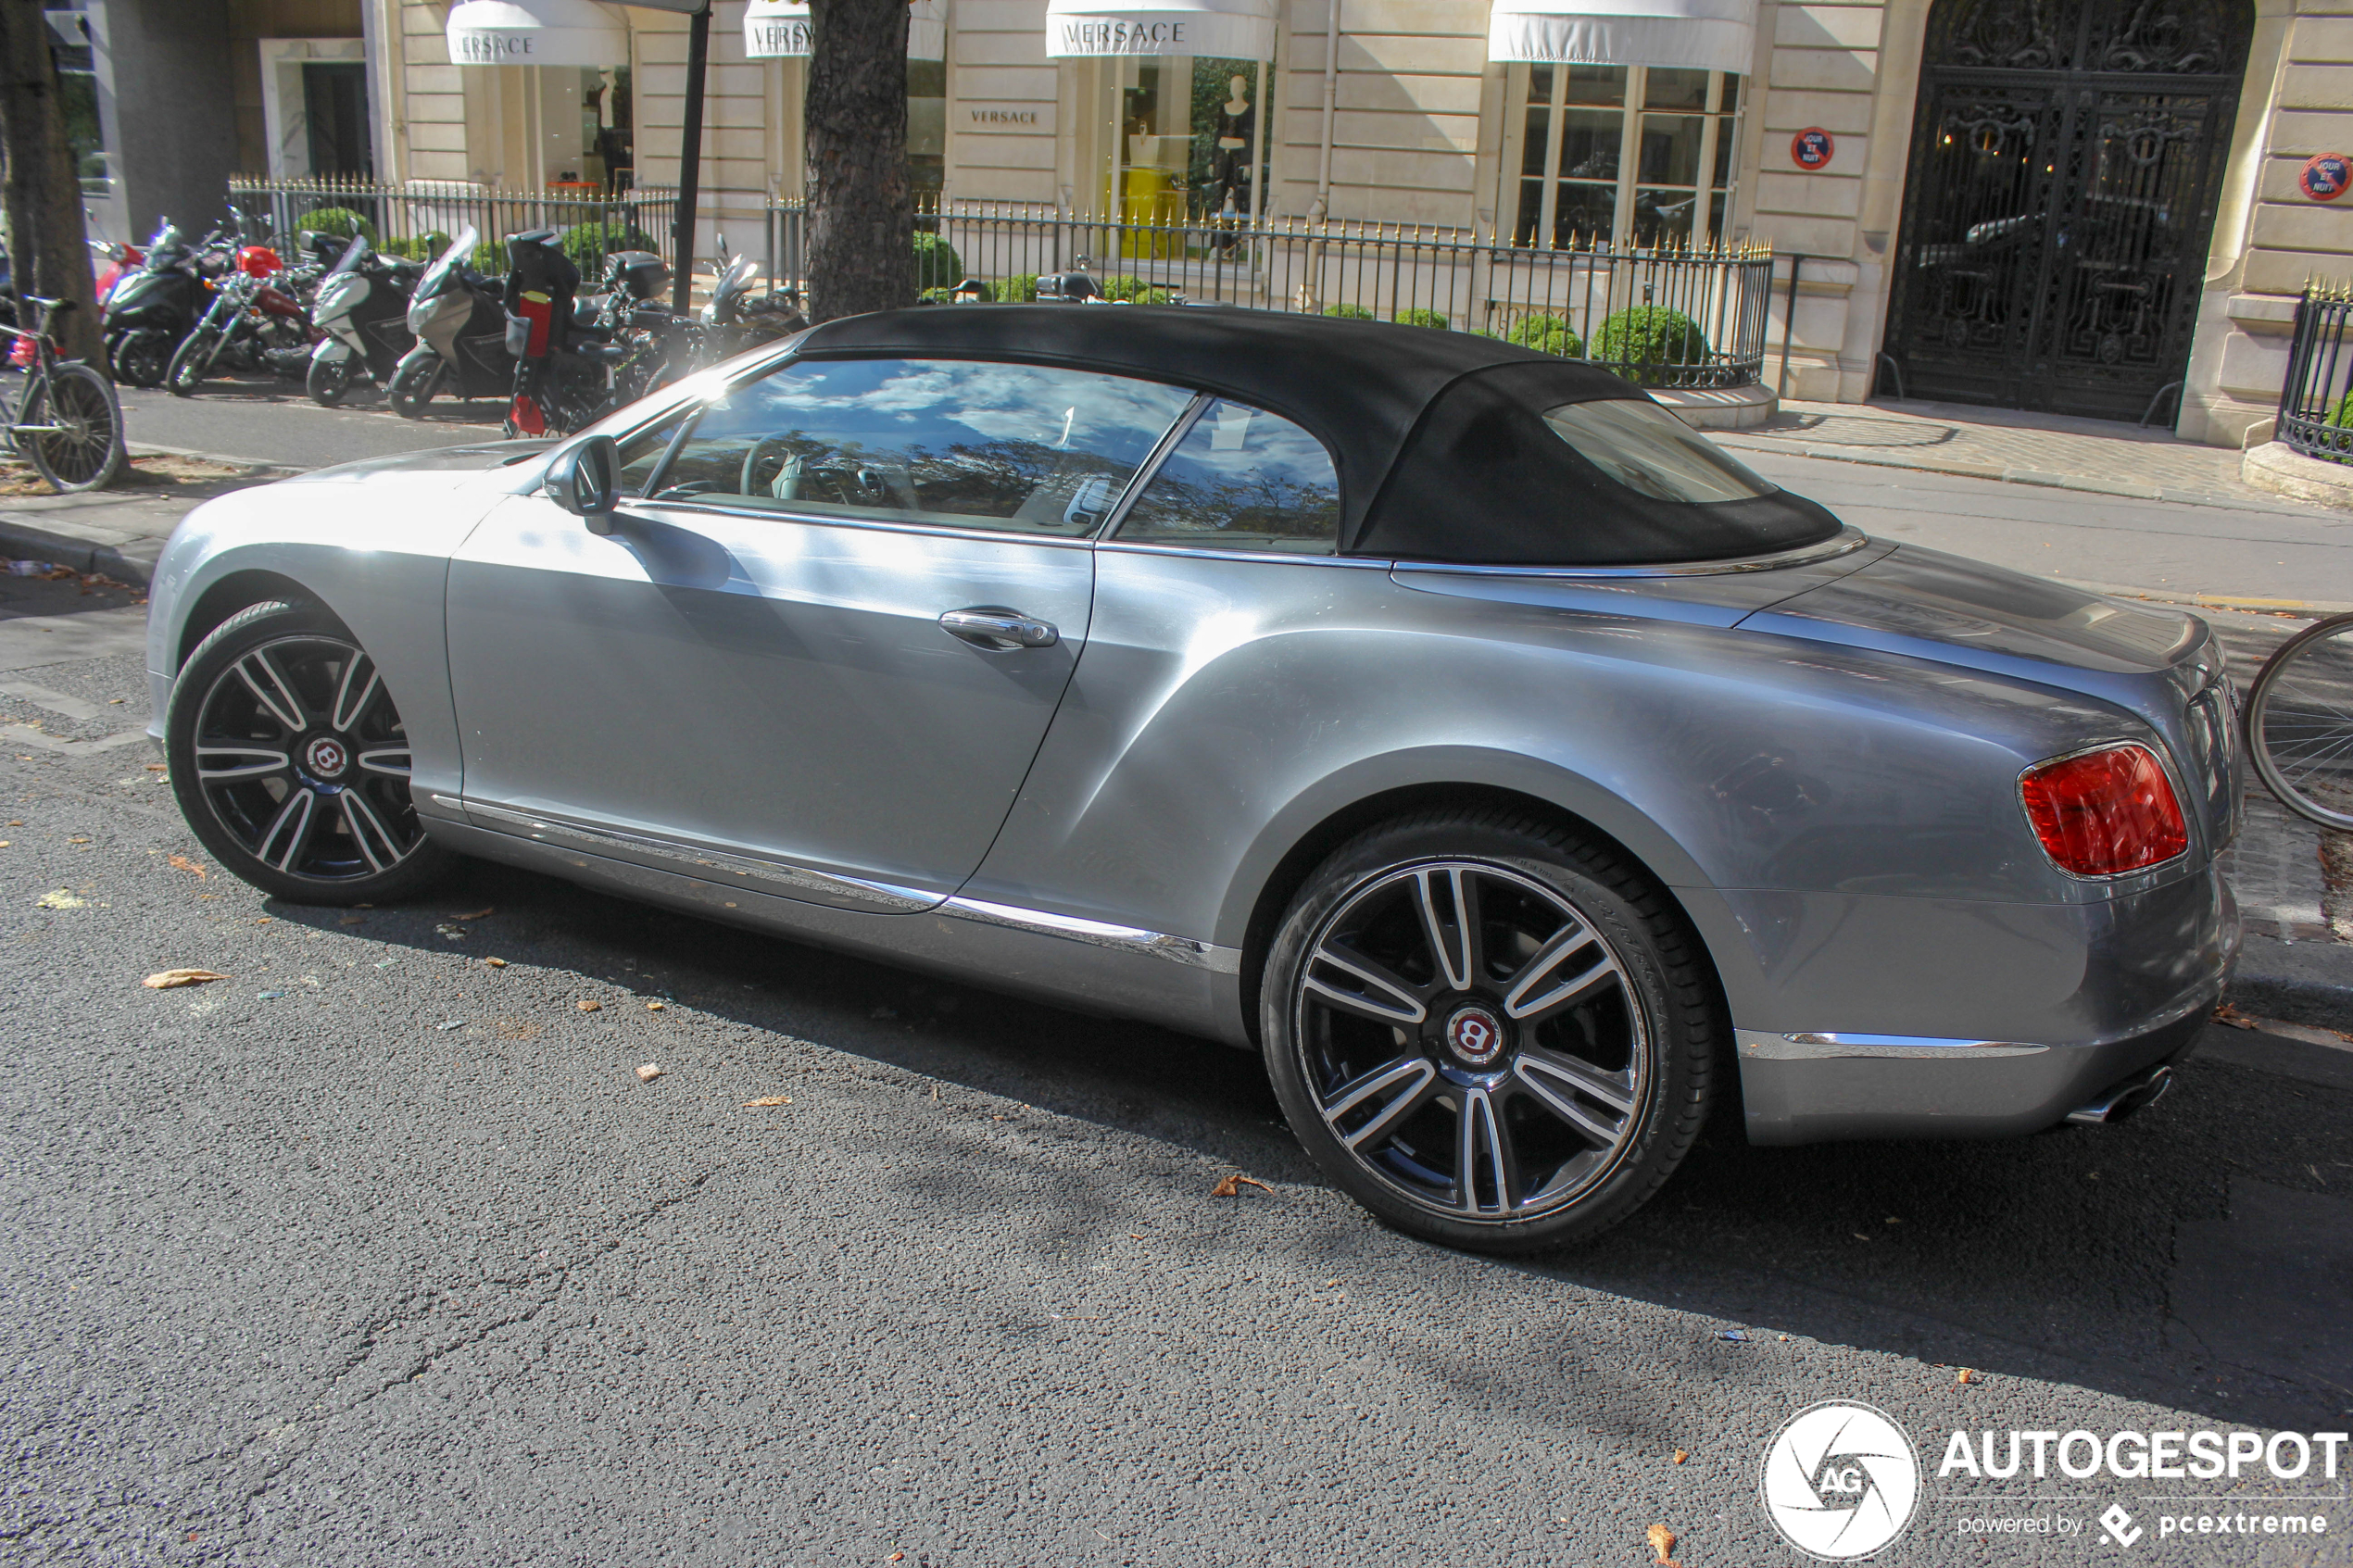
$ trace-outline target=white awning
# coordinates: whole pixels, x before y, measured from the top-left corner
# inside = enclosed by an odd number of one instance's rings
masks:
[[[458,0],[447,15],[446,37],[451,62],[464,66],[534,65],[566,67],[611,67],[630,64],[629,31],[620,8],[593,0]]]
[[[750,0],[743,20],[747,57],[754,59],[806,57],[810,53],[810,8],[804,0]],[[910,6],[908,54],[911,60],[943,60],[946,56],[946,20],[941,0],[912,0]]]
[[[1276,34],[1274,0],[1142,0],[1139,4],[1119,5],[1114,0],[1048,0],[1046,54],[1052,57],[1199,56],[1265,60],[1272,58]]]
[[[1756,0],[1495,0],[1491,18],[1489,59],[1498,61],[1667,67],[1744,73],[1752,70]]]

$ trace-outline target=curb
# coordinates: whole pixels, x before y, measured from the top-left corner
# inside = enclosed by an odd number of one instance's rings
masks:
[[[1849,448],[1801,446],[1766,439],[1746,438],[1742,432],[1721,431],[1708,433],[1718,445],[1747,451],[2048,488],[2125,498],[2244,510],[2290,511],[2271,495],[2246,497],[2128,481],[2115,481],[2016,467],[1958,461],[1937,463],[1858,452]],[[2296,512],[2318,508],[2309,506],[2293,508]]]
[[[2329,942],[2286,943],[2252,934],[2245,938],[2237,965],[2225,992],[2231,1003],[2247,1014],[2334,1029],[2353,1025],[2353,948]]]
[[[31,525],[9,516],[0,516],[0,551],[11,558],[44,559],[85,574],[103,575],[145,590],[151,585],[154,561],[125,553],[122,548]],[[163,541],[159,538],[154,541],[159,555]]]

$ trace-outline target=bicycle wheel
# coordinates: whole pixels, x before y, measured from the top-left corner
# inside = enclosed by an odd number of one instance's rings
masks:
[[[118,478],[126,459],[122,414],[113,388],[100,373],[77,362],[53,365],[46,384],[36,383],[29,389],[21,422],[29,426],[52,426],[51,430],[24,436],[19,445],[45,481],[60,493],[101,489]]]
[[[2249,759],[2262,781],[2289,809],[2323,827],[2353,832],[2353,614],[2321,621],[2284,643],[2265,663],[2249,688],[2245,715]]]

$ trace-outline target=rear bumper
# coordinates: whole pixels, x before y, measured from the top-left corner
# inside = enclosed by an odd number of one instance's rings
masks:
[[[2056,1125],[2153,1067],[2183,1055],[2220,998],[2239,946],[2238,910],[2219,872],[2210,870],[2166,888],[2076,909],[2073,921],[1980,922],[1969,944],[1919,949],[1908,965],[1906,1006],[1874,1007],[1870,985],[1843,999],[1813,986],[1804,1004],[1812,1027],[1788,1027],[1790,991],[1772,998],[1780,1005],[1745,1010],[1731,985],[1746,1132],[1753,1144],[1778,1145],[1877,1138],[1988,1138],[2026,1135]],[[2071,976],[2071,985],[2039,988],[2028,977],[2056,970]]]

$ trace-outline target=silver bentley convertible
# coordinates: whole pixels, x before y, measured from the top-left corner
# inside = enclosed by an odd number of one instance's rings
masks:
[[[182,522],[155,577],[149,651],[157,733],[188,822],[229,868],[285,900],[332,905],[409,895],[459,852],[514,863],[696,913],[1259,1049],[1293,1129],[1330,1178],[1385,1221],[1447,1244],[1504,1251],[1591,1236],[1656,1191],[1720,1106],[1757,1142],[2007,1135],[2118,1118],[2154,1098],[2220,993],[2238,928],[2215,858],[2234,832],[2243,787],[2221,654],[2203,621],[1871,538],[1745,469],[1621,380],[1475,335],[1215,308],[972,306],[841,319],[647,399],[567,444],[497,444],[349,465],[210,502]]]

